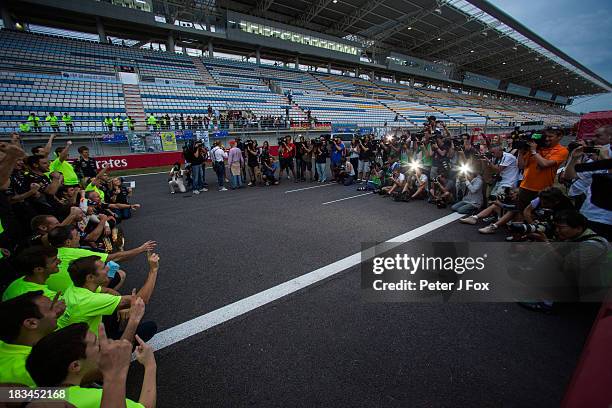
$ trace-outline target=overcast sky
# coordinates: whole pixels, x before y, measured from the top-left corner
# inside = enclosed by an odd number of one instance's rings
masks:
[[[539,35],[594,72],[612,83],[612,1],[608,0],[488,0],[493,4],[507,13]],[[608,93],[591,99],[585,98],[577,99],[569,109],[575,112],[586,112],[598,110],[612,110],[612,94]]]

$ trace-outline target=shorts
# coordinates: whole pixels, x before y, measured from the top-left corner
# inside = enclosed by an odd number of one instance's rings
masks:
[[[523,188],[519,188],[518,200],[519,202],[519,208],[521,211],[523,210],[530,205],[531,201],[537,197],[539,193],[540,192],[525,189]]]
[[[368,160],[359,160],[358,165],[358,172],[361,173],[368,173],[370,170],[370,161]]]
[[[280,161],[280,168],[281,170],[293,167],[293,159],[291,158],[280,158],[279,163]]]

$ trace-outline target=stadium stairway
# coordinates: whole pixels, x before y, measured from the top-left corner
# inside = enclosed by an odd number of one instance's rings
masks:
[[[401,118],[406,121],[412,125],[416,126],[416,124],[409,119],[400,112],[397,111],[391,107],[381,100],[379,100],[379,103],[385,107],[393,112]]]
[[[318,76],[308,72],[308,74],[312,77],[327,91],[331,94],[335,94],[335,91],[323,82]]]
[[[219,85],[212,75],[210,73],[204,64],[203,64],[201,59],[197,57],[192,57],[192,58],[194,65],[202,78],[203,78],[205,83],[211,85],[215,85],[215,86]]]
[[[127,115],[132,117],[135,122],[135,131],[146,131],[144,106],[140,94],[140,90],[137,85],[133,85],[123,84],[123,88],[125,103],[125,107]]]

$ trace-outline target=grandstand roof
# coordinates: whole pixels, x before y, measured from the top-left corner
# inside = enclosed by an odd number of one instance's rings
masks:
[[[612,91],[611,84],[548,42],[502,11],[484,0],[346,0],[219,0],[218,4],[233,10],[279,21],[325,33],[360,40],[370,53],[379,54],[389,51],[398,52],[432,61],[446,61],[454,64],[461,69],[566,96],[586,95]]]

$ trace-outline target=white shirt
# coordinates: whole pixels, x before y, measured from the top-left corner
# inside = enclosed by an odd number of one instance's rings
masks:
[[[503,167],[500,173],[501,179],[499,182],[499,187],[516,187],[518,179],[519,171],[518,167],[517,158],[513,155],[503,151],[499,166]]]
[[[422,173],[420,177],[419,178],[419,185],[424,184],[422,183],[427,183],[428,179],[427,175],[423,173]]]
[[[468,202],[473,204],[479,207],[482,205],[483,196],[482,195],[482,190],[483,184],[481,176],[477,175],[472,181],[466,180],[467,192],[463,198],[462,201]]]
[[[597,206],[591,202],[591,187],[590,185],[586,192],[586,198],[580,210],[580,212],[590,221],[610,225],[612,225],[612,211],[607,210]]]
[[[212,149],[210,153],[211,153],[213,161],[218,161],[216,162],[224,161],[224,159],[227,159],[228,155],[224,150],[218,147],[216,147]]]
[[[402,173],[401,172],[395,180],[399,183],[403,183],[405,180],[405,175]]]

